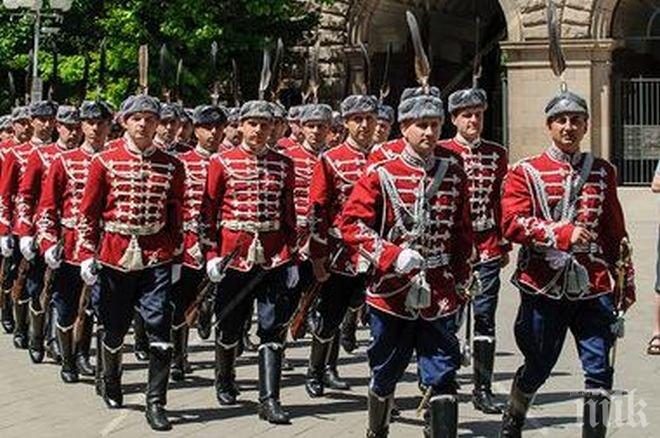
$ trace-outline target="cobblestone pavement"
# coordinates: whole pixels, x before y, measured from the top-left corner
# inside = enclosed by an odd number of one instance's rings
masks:
[[[212,344],[192,337],[190,350],[195,372],[184,382],[170,385],[168,409],[175,423],[170,436],[277,437],[331,437],[336,438],[364,436],[368,377],[365,350],[369,332],[360,329],[361,347],[356,355],[348,356],[341,352],[340,373],[350,381],[353,390],[345,392],[329,391],[324,399],[309,400],[303,388],[308,339],[294,344],[287,354],[296,366],[294,371],[284,371],[282,401],[292,415],[293,424],[289,426],[272,426],[256,417],[257,384],[256,356],[252,352],[239,359],[237,371],[241,391],[240,406],[233,408],[219,408],[213,391]],[[10,336],[0,335],[0,437],[80,437],[105,436],[122,437],[151,435],[143,415],[146,364],[135,362],[132,354],[125,354],[124,386],[126,408],[109,412],[94,392],[92,382],[88,379],[77,385],[60,384],[57,367],[50,363],[31,365],[27,353],[13,349]],[[621,193],[635,250],[638,286],[638,303],[628,316],[625,338],[620,346],[615,383],[616,391],[609,436],[624,437],[646,437],[659,436],[656,427],[660,427],[660,359],[644,355],[652,324],[653,282],[656,242],[659,218],[658,201],[647,189],[622,189]],[[580,437],[581,406],[578,392],[582,387],[581,372],[570,336],[551,378],[538,394],[524,435],[530,437]],[[513,325],[518,299],[512,287],[505,280],[500,301],[496,371],[494,388],[503,400],[510,387],[512,376],[521,359],[513,340]],[[397,401],[403,416],[391,426],[391,437],[422,436],[422,423],[414,413],[420,398],[416,385],[416,367],[412,363],[397,390]],[[470,369],[460,371],[460,436],[496,436],[500,418],[475,412],[468,400]],[[127,337],[127,352],[133,340]],[[503,278],[511,276],[509,268]]]

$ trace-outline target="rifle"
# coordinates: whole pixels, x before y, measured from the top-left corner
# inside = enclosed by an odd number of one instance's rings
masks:
[[[22,258],[19,265],[17,275],[11,290],[11,296],[14,303],[19,301],[27,279],[28,272],[30,268],[30,263],[26,258]]]
[[[611,351],[610,363],[613,369],[616,362],[618,339],[624,337],[624,317],[625,313],[624,306],[625,295],[624,291],[627,280],[628,269],[632,263],[632,245],[626,236],[620,241],[620,256],[615,265],[617,274],[615,295],[614,300],[614,311],[616,320],[612,327],[615,336]]]
[[[79,300],[78,307],[78,311],[76,319],[74,323],[73,334],[75,344],[78,343],[82,337],[83,332],[85,323],[88,316],[86,310],[90,303],[91,297],[92,286],[85,284],[84,283]]]
[[[40,309],[46,309],[49,305],[51,301],[53,293],[53,285],[55,278],[55,270],[49,267],[45,270],[44,279],[44,284],[39,297]],[[59,255],[62,251],[62,248],[60,244],[57,244],[56,251]]]
[[[7,257],[3,257],[1,262],[0,265],[0,293],[4,293],[4,285],[6,277],[7,276],[10,264]],[[0,309],[2,309],[4,304],[5,299],[0,299]]]
[[[197,296],[194,302],[189,305],[185,312],[185,320],[189,327],[193,327],[197,322],[202,304],[208,300],[214,300],[216,291],[217,289],[215,284],[211,282],[208,276],[205,276],[198,288]],[[241,247],[239,243],[222,262],[220,271],[224,274],[237,255]]]
[[[318,296],[320,292],[323,283],[315,281],[303,295],[296,311],[291,321],[290,328],[290,333],[294,341],[302,337],[303,333],[303,329],[308,312]]]

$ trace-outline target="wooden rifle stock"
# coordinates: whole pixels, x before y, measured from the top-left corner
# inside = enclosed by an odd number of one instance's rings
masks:
[[[55,272],[52,268],[48,267],[44,274],[44,284],[39,296],[40,309],[46,309],[49,305],[51,301],[53,293],[53,285],[55,277]]]
[[[11,290],[11,296],[14,303],[19,301],[27,279],[27,276],[30,266],[29,260],[22,258],[19,265],[17,275]]]
[[[323,283],[315,281],[302,296],[298,307],[290,325],[290,332],[293,339],[295,340],[299,339],[302,335],[306,317],[310,309],[320,292]]]
[[[7,257],[3,257],[0,266],[0,293],[4,294],[4,287],[5,279],[6,279],[9,268],[10,262],[9,262]],[[4,304],[5,298],[4,300],[4,296],[0,301],[0,309],[2,309]]]
[[[79,299],[78,308],[78,312],[74,323],[73,334],[74,338],[74,342],[77,343],[81,340],[83,334],[84,328],[85,323],[88,316],[86,310],[89,305],[91,298],[91,294],[92,286],[85,284],[82,288],[81,294]]]

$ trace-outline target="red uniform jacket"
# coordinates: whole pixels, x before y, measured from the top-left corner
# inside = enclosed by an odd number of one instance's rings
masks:
[[[278,140],[276,144],[283,151],[285,151],[299,144],[296,139],[290,136],[288,137],[283,137]]]
[[[330,271],[350,276],[366,272],[369,265],[369,261],[352,248],[345,245],[338,230],[334,225],[358,179],[364,173],[367,157],[367,152],[359,150],[347,141],[323,153],[319,161],[315,166],[310,189],[310,210],[309,214],[311,234],[310,247],[310,257],[315,260],[323,258],[328,258],[330,262]]]
[[[378,309],[405,319],[423,318],[431,320],[457,311],[464,300],[457,292],[457,285],[464,287],[468,282],[471,270],[469,259],[473,243],[471,230],[466,176],[457,157],[448,151],[439,151],[426,163],[406,149],[398,157],[370,167],[366,174],[360,178],[343,211],[339,225],[343,239],[353,250],[366,256],[372,264],[367,283],[367,303]],[[419,310],[408,308],[405,303],[416,272],[405,275],[395,272],[396,260],[404,247],[416,250],[425,257],[426,265],[426,279],[431,289],[431,303],[429,307]]]
[[[406,141],[402,138],[383,143],[375,146],[371,151],[368,157],[368,165],[376,164],[382,161],[392,159],[399,155],[404,149],[406,145]]]
[[[297,144],[286,151],[286,155],[293,160],[295,175],[295,180],[294,197],[296,216],[299,254],[300,260],[307,260],[309,256],[310,236],[309,218],[310,192],[310,187],[314,168],[319,159],[319,153],[312,150],[302,145]]]
[[[77,247],[81,261],[96,256],[101,263],[123,271],[135,271],[179,260],[182,249],[182,207],[185,173],[183,166],[179,160],[153,146],[141,152],[127,140],[114,148],[97,154],[91,161],[88,177],[80,207],[79,236]]]
[[[208,248],[209,244],[205,239],[207,233],[204,227],[204,223],[201,219],[201,213],[209,162],[211,153],[199,146],[182,154],[177,157],[184,165],[186,176],[183,203],[183,221],[184,243],[183,264],[194,269],[201,269],[204,265],[204,253]]]
[[[35,147],[43,145],[35,139],[25,143],[14,147],[6,151],[3,162],[2,169],[0,173],[0,235],[8,235],[12,233],[14,224],[17,215],[15,214],[17,197],[20,181],[25,174],[29,155]]]
[[[476,146],[468,146],[454,139],[440,141],[440,146],[450,150],[461,156],[468,179],[471,209],[471,217],[473,229],[473,234],[480,262],[485,262],[501,258],[503,254],[511,250],[511,245],[507,242],[503,241],[501,233],[501,194],[502,182],[508,170],[508,155],[506,149],[500,145],[482,139]]]
[[[24,174],[21,178],[16,199],[16,205],[17,213],[13,226],[14,234],[20,237],[25,236],[34,236],[36,233],[36,215],[43,185],[48,175],[51,164],[59,154],[67,150],[65,146],[57,142],[49,145],[33,149],[28,158]]]
[[[1,170],[4,159],[5,154],[9,152],[16,144],[14,140],[10,139],[3,142],[0,142],[0,172]]]
[[[570,220],[557,219],[555,209],[566,193],[565,186],[581,176],[587,155],[579,153],[570,158],[553,145],[542,154],[523,160],[514,166],[505,178],[502,202],[502,229],[504,237],[523,246],[512,282],[524,292],[544,294],[560,298],[565,290],[566,271],[562,267],[552,263],[552,259],[571,256],[588,271],[588,291],[583,295],[575,298],[586,298],[612,292],[615,287],[615,264],[619,257],[619,245],[626,233],[623,213],[618,199],[615,170],[607,161],[596,158],[580,192],[576,194],[576,203],[568,203],[575,211],[574,218]],[[585,227],[597,235],[596,240],[586,247],[571,247],[571,235],[576,226]],[[634,289],[632,271],[624,294],[634,301]]]
[[[78,257],[75,250],[78,237],[77,224],[80,211],[80,206],[87,179],[90,163],[95,152],[91,147],[84,145],[79,148],[63,152],[54,159],[43,185],[43,189],[39,204],[39,210],[37,214],[37,232],[40,249],[42,254],[62,240],[63,248],[63,258],[67,263],[78,265],[81,261]]]
[[[225,257],[238,247],[238,251],[229,268],[245,272],[249,271],[257,265],[267,270],[296,260],[296,221],[293,197],[294,177],[293,164],[289,158],[267,148],[262,154],[256,155],[242,144],[237,148],[214,155],[210,162],[203,206],[203,217],[208,228],[211,247],[207,254],[207,260],[217,257]]]

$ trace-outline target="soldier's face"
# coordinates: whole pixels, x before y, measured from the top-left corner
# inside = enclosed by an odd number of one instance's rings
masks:
[[[224,135],[228,142],[235,146],[237,146],[241,143],[242,139],[242,134],[239,128],[239,123],[230,123],[225,127],[224,131]]]
[[[287,127],[287,123],[283,120],[279,120],[278,118],[273,124],[273,130],[272,128],[270,139],[271,143],[274,143],[284,136],[284,133]]]
[[[91,119],[82,121],[82,132],[86,142],[94,147],[102,146],[105,142],[110,132],[110,123],[108,120],[98,119]]]
[[[259,147],[264,146],[269,138],[274,125],[271,120],[259,118],[250,118],[242,121],[240,127],[243,136],[243,140],[249,147]]]
[[[180,120],[172,118],[170,119],[160,120],[157,130],[157,134],[159,138],[168,143],[173,142],[176,138],[176,134],[180,126]]]
[[[303,123],[303,132],[305,139],[313,149],[318,150],[325,146],[328,135],[330,128],[329,123],[315,121]]]
[[[373,113],[359,113],[349,116],[344,122],[348,132],[348,135],[363,148],[367,148],[372,145],[373,137],[377,122],[376,117]]]
[[[31,123],[27,118],[22,120],[18,120],[13,122],[12,126],[14,131],[14,135],[19,143],[27,142],[31,137],[33,132]]]
[[[186,122],[185,123],[181,123],[176,135],[176,140],[183,142],[188,142],[190,139],[193,133],[194,128],[191,122]]]
[[[209,151],[216,152],[222,140],[223,130],[224,126],[221,124],[201,124],[195,126],[194,131],[196,137],[200,145],[205,149]]]
[[[0,132],[0,141],[4,142],[12,138],[13,136],[13,131],[10,127],[9,129],[4,129],[1,131]]]
[[[483,130],[483,118],[485,109],[482,107],[470,107],[458,111],[452,117],[452,122],[456,128],[458,133],[465,139],[471,142],[480,138]]]
[[[147,147],[151,142],[154,136],[159,123],[159,117],[151,112],[146,112],[132,114],[127,118],[125,118],[124,124],[129,137],[135,142],[138,147]]]
[[[327,146],[330,148],[334,147],[340,144],[344,141],[346,134],[346,130],[343,125],[339,125],[330,129],[327,138]]]
[[[573,153],[579,150],[580,144],[588,130],[588,119],[585,115],[577,113],[560,114],[550,119],[547,123],[549,134],[555,145],[565,152],[569,153]]]
[[[77,147],[80,143],[82,136],[81,124],[77,123],[75,124],[71,124],[57,123],[57,131],[59,138],[59,140],[69,148],[73,148]]]
[[[386,142],[389,138],[391,132],[392,126],[388,121],[384,120],[378,120],[375,130],[374,137],[374,144],[378,144]]]
[[[295,121],[293,122],[289,122],[289,126],[291,133],[291,135],[297,139],[301,139],[303,137],[301,124],[299,122]]]
[[[428,156],[435,149],[440,133],[442,125],[442,119],[438,118],[423,118],[404,122],[402,131],[405,138],[412,148],[416,152],[422,156]]]
[[[55,125],[55,117],[33,117],[31,122],[33,130],[33,134],[38,138],[43,140],[47,140],[51,138]]]

